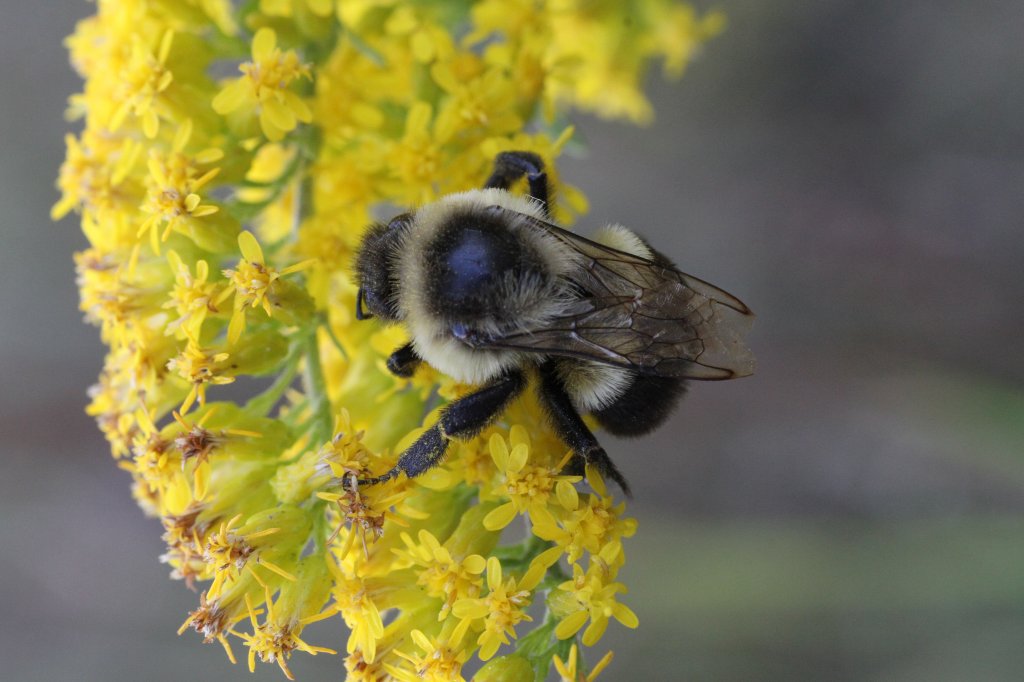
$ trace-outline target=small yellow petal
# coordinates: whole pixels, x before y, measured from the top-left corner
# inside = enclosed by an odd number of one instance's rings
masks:
[[[149,138],[155,138],[160,130],[160,120],[152,109],[142,116],[142,132]]]
[[[608,621],[608,617],[603,615],[598,615],[591,623],[584,632],[582,639],[582,643],[586,646],[593,646],[599,641],[607,629]]]
[[[629,628],[633,629],[637,628],[639,624],[639,620],[636,614],[626,605],[616,602],[613,607],[612,614],[620,623]]]
[[[591,670],[589,678],[590,680],[594,680],[613,660],[613,651],[608,651],[594,666]]]
[[[470,599],[463,599],[455,602],[452,608],[452,613],[459,618],[471,619],[484,618],[489,614],[489,608],[482,600]]]
[[[489,440],[489,450],[493,460],[500,471],[506,471],[508,468],[508,457],[509,455],[507,447],[501,436],[493,433]]]
[[[469,573],[477,575],[483,573],[486,567],[486,560],[480,555],[473,554],[465,558],[462,563],[463,568]]]
[[[191,215],[194,217],[202,217],[214,214],[219,211],[219,207],[211,205],[202,205],[191,211]]]
[[[223,158],[224,156],[224,151],[218,148],[209,148],[199,152],[195,157],[196,162],[200,164],[205,164],[215,162]]]
[[[156,86],[156,91],[161,92],[167,89],[173,81],[174,77],[172,72],[166,70],[161,76]]]
[[[574,485],[563,479],[558,481],[556,485],[556,494],[560,504],[567,510],[574,511],[579,507],[579,498],[578,493]]]
[[[259,119],[261,129],[267,139],[272,142],[278,142],[284,139],[286,131],[275,125],[271,119],[266,106],[260,110]]]
[[[489,632],[485,632],[480,638],[484,640],[479,652],[479,657],[481,661],[486,661],[493,657],[494,655],[500,647],[502,643],[496,634],[492,636],[488,636]]]
[[[215,168],[208,171],[194,181],[193,182],[193,187],[197,189],[200,188],[219,174],[221,168]]]
[[[558,639],[567,639],[575,635],[587,621],[589,615],[587,611],[581,610],[571,614],[557,624],[554,633]]]
[[[296,125],[296,117],[293,111],[286,106],[284,102],[273,96],[262,101],[261,104],[268,120],[276,127],[286,131],[292,130]]]
[[[527,463],[529,452],[528,447],[524,444],[520,444],[515,446],[510,454],[507,471],[511,473],[517,473],[521,471]]]
[[[411,633],[413,641],[424,651],[429,653],[433,653],[434,646],[423,632],[415,628]]]
[[[243,308],[236,308],[229,323],[227,334],[228,341],[232,344],[237,342],[245,328],[245,313]]]
[[[289,91],[283,92],[284,102],[298,120],[305,123],[309,123],[312,119],[312,111],[303,99],[296,93]]]
[[[212,107],[218,114],[225,115],[241,107],[249,91],[249,85],[244,78],[231,80],[214,98],[212,102]]]
[[[261,247],[253,234],[247,230],[241,232],[238,237],[238,243],[242,254],[247,262],[264,264],[264,259]]]
[[[168,185],[168,180],[158,159],[154,157],[150,157],[147,163],[147,166],[150,173],[160,186],[164,186]]]
[[[510,524],[517,514],[514,503],[508,502],[492,510],[484,517],[483,524],[486,529],[492,531],[501,530]]]
[[[162,37],[157,56],[158,61],[162,64],[166,62],[168,56],[171,49],[174,37],[174,33],[173,30],[167,30]]]
[[[487,561],[487,580],[488,588],[492,591],[496,590],[501,586],[502,580],[502,567],[500,561],[495,557],[489,557]]]
[[[173,272],[176,274],[184,269],[184,263],[178,254],[173,250],[169,250],[166,256],[171,266]]]
[[[189,118],[180,124],[177,132],[176,132],[172,146],[173,151],[182,153],[191,136],[193,128],[193,124],[192,119]]]
[[[276,35],[274,30],[268,27],[263,27],[257,31],[254,37],[252,47],[252,54],[253,60],[257,62],[264,61],[270,58],[276,46]]]

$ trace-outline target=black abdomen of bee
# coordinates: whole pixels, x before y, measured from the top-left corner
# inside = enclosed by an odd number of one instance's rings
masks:
[[[628,388],[611,404],[604,408],[595,411],[591,414],[606,430],[615,435],[625,437],[635,437],[645,435],[659,427],[669,416],[686,391],[686,381],[680,378],[659,376],[639,373]]]

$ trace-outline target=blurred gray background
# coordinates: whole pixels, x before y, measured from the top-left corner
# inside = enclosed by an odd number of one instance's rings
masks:
[[[637,493],[631,512],[641,521],[623,577],[642,623],[639,632],[613,626],[605,641],[618,656],[601,680],[1020,680],[1024,674],[1024,197],[1024,4],[1003,1],[720,0],[731,24],[677,85],[650,78],[658,121],[646,130],[580,118],[589,158],[564,162],[562,173],[591,197],[592,209],[580,229],[615,220],[637,228],[688,271],[738,294],[759,314],[752,339],[759,361],[757,376],[743,381],[697,385],[669,426],[650,438],[608,444]],[[72,218],[54,226],[47,217],[63,152],[64,102],[79,87],[60,42],[95,5],[78,1],[5,2],[0,30],[0,199],[2,228],[0,310],[2,473],[0,477],[0,678],[14,680],[254,679],[194,635],[173,635],[197,597],[166,577],[158,522],[143,517],[83,407],[103,354],[95,330],[80,323],[70,253],[86,245]],[[300,679],[340,679],[338,658],[295,656],[291,664]],[[344,648],[339,621],[331,620],[312,642]],[[278,670],[264,665],[255,679],[282,680]]]

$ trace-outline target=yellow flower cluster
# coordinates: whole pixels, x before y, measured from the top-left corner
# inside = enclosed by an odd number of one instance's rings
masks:
[[[573,132],[562,120],[570,107],[643,123],[652,113],[638,83],[654,58],[676,76],[702,42],[720,29],[722,20],[669,0],[453,0],[428,3],[387,0],[97,0],[97,11],[67,41],[73,65],[86,82],[68,108],[83,130],[68,138],[53,217],[76,212],[91,246],[75,256],[83,312],[110,349],[89,405],[144,510],[162,520],[171,576],[202,592],[184,624],[232,653],[231,641],[248,649],[248,661],[275,662],[289,678],[292,652],[343,654],[348,680],[459,680],[472,656],[488,662],[476,676],[482,680],[542,679],[553,663],[565,680],[591,679],[611,660],[606,657],[587,676],[576,643],[594,646],[612,618],[636,628],[637,616],[617,599],[626,589],[615,578],[625,559],[622,541],[637,529],[599,479],[562,475],[567,449],[549,430],[531,396],[524,397],[478,438],[457,444],[446,464],[416,479],[359,487],[356,479],[389,469],[445,402],[467,391],[425,366],[411,379],[396,378],[384,366],[385,355],[404,340],[402,329],[355,322],[351,261],[362,232],[380,205],[412,205],[480,185],[496,152],[512,149],[534,151],[550,168]],[[304,626],[328,617],[348,627],[348,640],[313,644],[304,640]],[[560,184],[555,214],[565,222],[587,207],[579,191]],[[506,530],[519,517],[527,522],[525,540]],[[530,606],[543,602],[545,617],[535,623]]]

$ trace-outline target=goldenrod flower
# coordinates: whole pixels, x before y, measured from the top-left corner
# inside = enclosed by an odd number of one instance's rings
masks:
[[[630,628],[636,628],[639,623],[637,616],[629,607],[617,601],[615,595],[626,590],[623,584],[609,581],[607,564],[599,556],[596,561],[592,559],[589,570],[585,573],[577,563],[573,567],[573,578],[559,585],[550,598],[554,613],[566,613],[555,629],[555,634],[560,640],[574,636],[589,619],[590,623],[582,637],[583,646],[592,646],[602,637],[611,617]]]
[[[251,232],[243,231],[238,237],[238,242],[243,258],[234,269],[226,269],[223,273],[229,280],[229,286],[219,298],[224,299],[231,293],[235,294],[234,313],[229,324],[227,336],[229,342],[235,343],[245,329],[245,309],[260,307],[270,316],[274,315],[275,303],[273,296],[280,277],[302,269],[310,265],[313,261],[304,261],[285,268],[279,271],[265,263],[262,249]]]
[[[110,122],[111,129],[115,131],[120,127],[129,112],[141,118],[143,133],[151,139],[157,135],[159,128],[158,104],[160,95],[168,88],[173,80],[173,73],[165,67],[174,36],[173,30],[167,30],[161,39],[155,54],[144,44],[141,36],[136,34],[133,41],[130,61],[123,70],[120,76],[121,87],[118,96],[119,106]]]
[[[159,242],[167,240],[173,230],[184,231],[200,244],[196,232],[201,229],[192,221],[218,213],[219,207],[201,203],[202,199],[198,192],[220,172],[220,168],[212,168],[200,174],[199,166],[219,160],[224,154],[220,149],[207,149],[197,154],[194,159],[183,154],[183,150],[190,140],[192,132],[192,122],[188,119],[179,129],[167,155],[153,149],[148,160],[147,198],[141,209],[150,215],[139,228],[139,236],[150,233],[152,251],[159,254]],[[161,223],[166,224],[161,235],[158,230]]]
[[[334,616],[334,608],[320,611],[329,598],[329,573],[322,556],[312,555],[299,560],[296,577],[281,587],[278,598],[273,601],[269,585],[264,587],[266,610],[261,623],[251,597],[247,595],[246,605],[253,630],[252,634],[242,633],[242,639],[249,648],[248,662],[250,671],[254,671],[257,657],[264,662],[276,662],[289,680],[295,679],[287,665],[287,661],[295,650],[315,655],[319,653],[336,654],[333,649],[308,644],[300,636],[305,625]]]
[[[412,654],[400,651],[396,653],[408,661],[408,667],[400,667],[386,664],[385,669],[393,676],[403,682],[466,682],[461,673],[461,668],[470,655],[466,650],[443,639],[432,639],[419,630],[411,630],[411,638],[421,652]]]
[[[442,546],[430,532],[424,529],[419,532],[419,543],[414,543],[407,533],[402,533],[402,539],[406,546],[406,550],[395,550],[396,554],[410,565],[418,567],[417,583],[425,588],[427,595],[442,600],[443,604],[438,613],[438,620],[443,621],[448,615],[457,599],[478,597],[484,580],[480,577],[486,566],[486,560],[480,554],[471,554],[458,559],[452,557],[448,549]]]
[[[492,557],[487,560],[487,595],[480,598],[465,598],[455,602],[452,609],[452,614],[461,619],[458,632],[464,632],[482,620],[482,632],[477,640],[480,647],[479,656],[481,660],[489,660],[501,645],[509,643],[509,637],[516,638],[515,626],[521,622],[534,620],[525,611],[530,604],[532,591],[543,577],[547,567],[535,559],[526,574],[518,580],[514,577],[503,579],[502,567],[498,558]]]
[[[252,45],[252,61],[242,64],[239,68],[244,75],[232,81],[221,90],[212,102],[213,109],[223,116],[251,106],[258,117],[263,132],[270,141],[280,141],[301,122],[308,123],[312,120],[312,114],[307,104],[294,92],[288,89],[289,84],[297,78],[311,78],[310,65],[302,63],[297,53],[292,50],[282,52],[277,46],[277,38],[273,29],[265,27],[256,32]]]
[[[68,117],[81,121],[81,133],[68,136],[52,217],[76,213],[90,245],[74,257],[82,312],[109,348],[87,409],[107,439],[141,509],[161,520],[170,576],[202,592],[184,624],[231,653],[232,638],[248,648],[248,664],[273,663],[292,678],[293,653],[334,654],[349,681],[460,680],[470,657],[489,661],[479,679],[512,680],[554,664],[564,680],[593,680],[610,656],[583,675],[582,655],[613,619],[634,628],[638,617],[619,600],[626,587],[616,579],[637,524],[592,471],[587,480],[562,474],[568,449],[549,428],[534,395],[524,395],[476,438],[452,443],[447,461],[421,477],[368,486],[357,483],[388,470],[446,404],[472,390],[424,365],[408,380],[390,374],[384,359],[408,338],[404,329],[357,322],[351,266],[364,229],[384,207],[408,207],[480,185],[497,153],[520,148],[540,155],[558,192],[550,209],[563,224],[588,210],[585,195],[559,178],[557,161],[575,133],[565,116],[573,108],[643,123],[653,114],[639,84],[655,60],[675,77],[724,22],[718,13],[700,14],[676,0],[595,3],[578,0],[443,0],[432,3],[391,0],[183,0],[102,0],[65,43],[85,86],[70,99]],[[305,626],[323,618],[336,629],[328,642],[308,641]],[[512,544],[502,531],[519,518],[528,526],[524,541]],[[227,401],[215,388],[251,376],[263,381],[237,381]],[[530,607],[546,613],[534,623]]]
[[[200,347],[194,339],[190,339],[187,345],[179,355],[168,361],[167,368],[177,373],[191,384],[191,388],[179,410],[186,414],[196,401],[201,405],[206,405],[206,389],[209,384],[220,385],[235,382],[235,377],[230,375],[230,368],[226,362],[230,354]]]
[[[562,509],[557,510],[557,516],[547,509],[539,510],[533,515],[532,532],[542,539],[553,542],[565,552],[570,563],[576,563],[586,552],[592,555],[600,554],[609,558],[609,562],[617,568],[623,560],[621,540],[632,536],[636,532],[637,520],[621,517],[625,507],[623,503],[616,504],[608,494],[603,482],[591,477],[592,484],[596,493],[579,498],[574,489],[560,487]]]
[[[530,512],[531,518],[544,511],[554,492],[559,502],[573,504],[577,498],[572,484],[579,481],[581,477],[558,474],[567,462],[567,456],[554,467],[528,464],[530,448],[529,437],[525,429],[517,424],[510,429],[509,440],[513,446],[510,452],[504,440],[497,434],[492,435],[489,442],[491,455],[503,480],[495,487],[496,494],[508,498],[508,502],[493,510],[484,520],[484,525],[490,530],[498,530],[507,526],[519,513]]]

